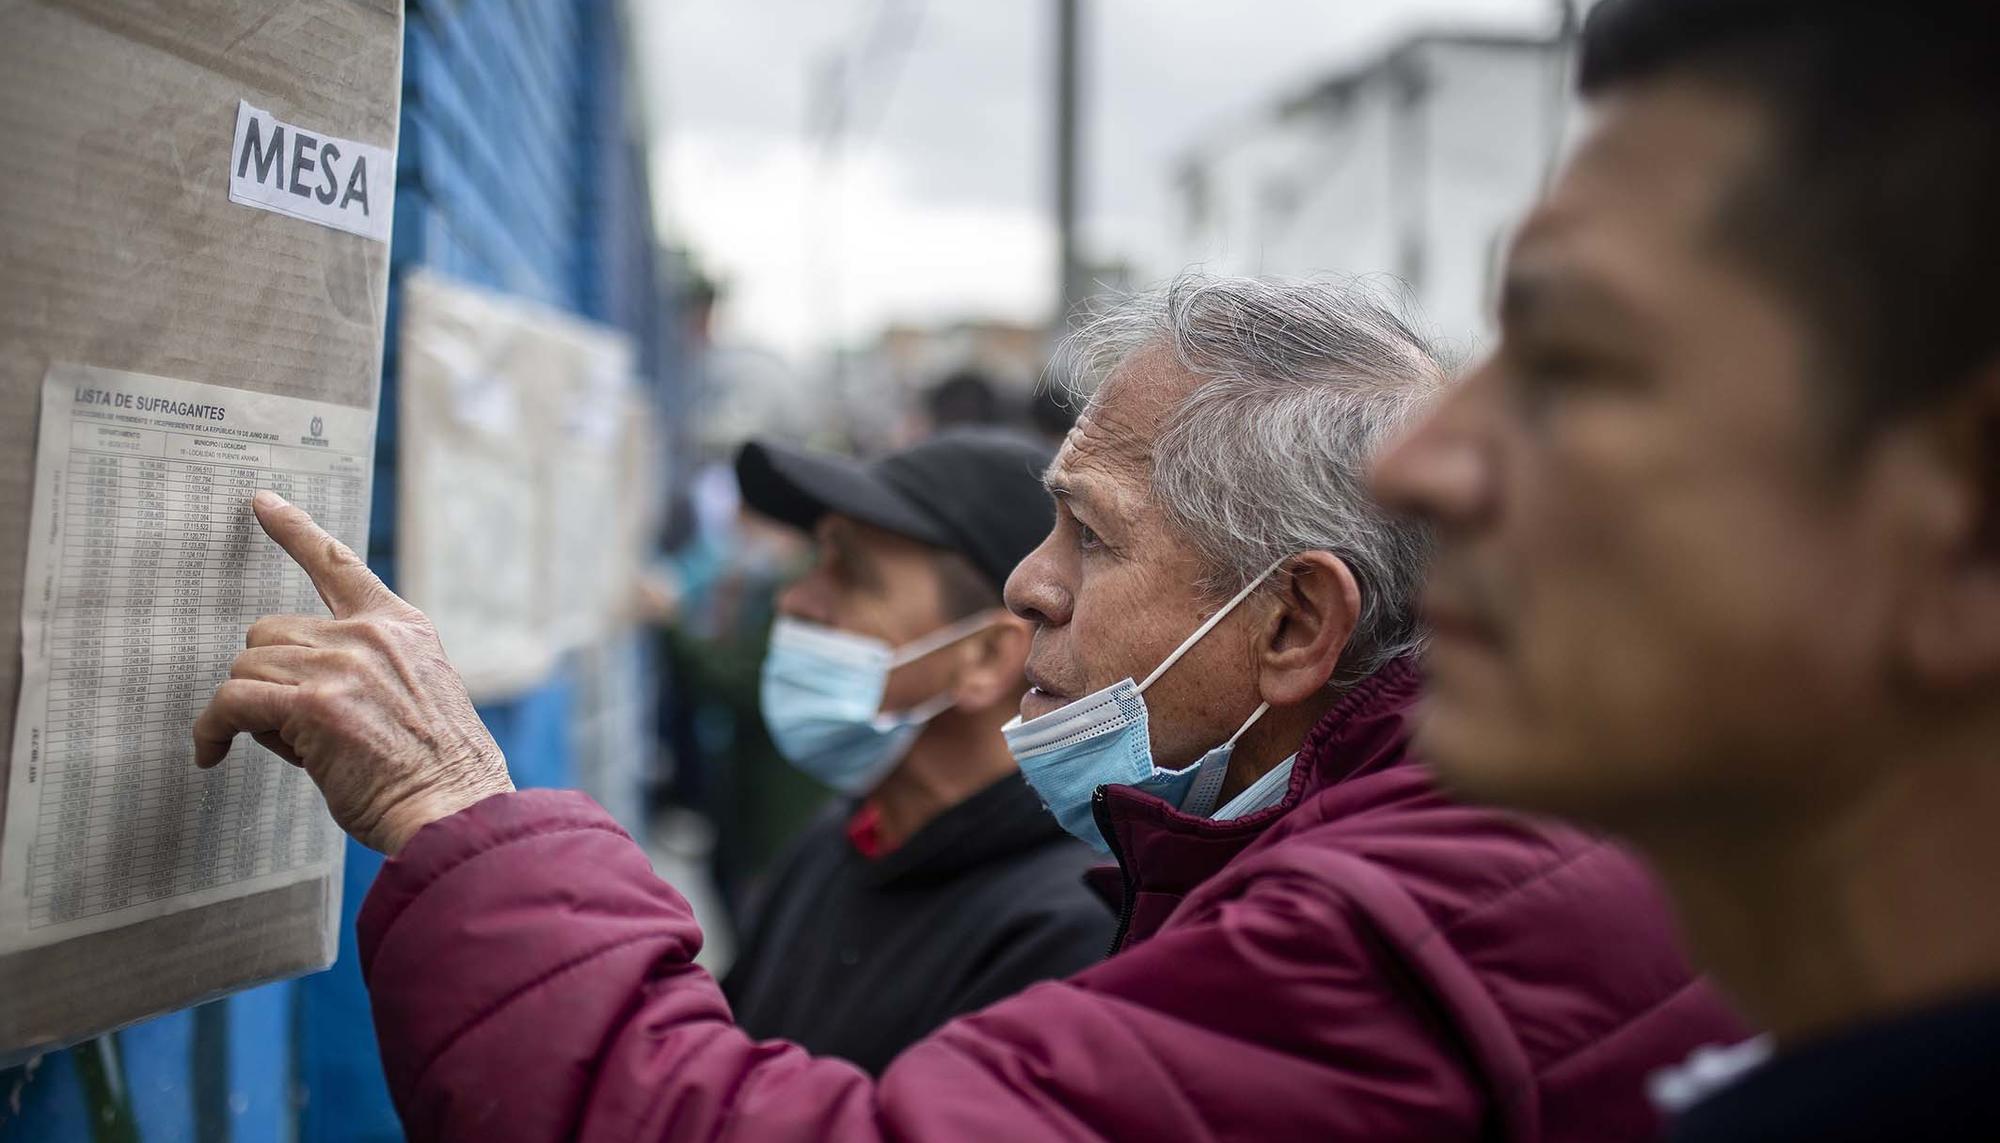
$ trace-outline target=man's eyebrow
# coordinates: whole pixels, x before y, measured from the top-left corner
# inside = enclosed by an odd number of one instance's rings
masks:
[[[1502,282],[1498,310],[1503,327],[1518,327],[1561,317],[1580,319],[1594,325],[1630,326],[1637,316],[1615,291],[1585,277],[1546,269],[1509,269]]]
[[[1075,501],[1089,507],[1096,501],[1087,484],[1079,486],[1071,473],[1052,465],[1043,475],[1043,484],[1050,496],[1059,501],[1066,502]]]

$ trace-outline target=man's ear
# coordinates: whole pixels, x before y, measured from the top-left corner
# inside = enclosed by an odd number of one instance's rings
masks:
[[[1902,519],[1896,539],[1905,559],[1903,646],[1906,664],[1919,682],[1949,687],[1988,683],[2000,677],[2000,363],[1995,363],[1943,409],[1895,430],[1876,452],[1875,477],[1889,486],[1890,508]]]
[[[952,689],[954,706],[961,711],[978,712],[1002,704],[1014,707],[1025,687],[1024,669],[1032,638],[1032,627],[1027,621],[1006,612],[996,611],[993,625],[967,638],[960,648],[957,678]]]
[[[1359,585],[1345,561],[1329,552],[1315,551],[1299,554],[1273,573],[1277,589],[1265,594],[1267,615],[1256,646],[1261,697],[1277,708],[1304,702],[1329,682],[1354,631],[1360,611]]]

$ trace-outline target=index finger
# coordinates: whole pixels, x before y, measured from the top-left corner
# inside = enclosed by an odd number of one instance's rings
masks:
[[[394,597],[357,554],[314,522],[309,514],[268,490],[255,493],[252,506],[262,528],[306,573],[335,618],[343,619]]]

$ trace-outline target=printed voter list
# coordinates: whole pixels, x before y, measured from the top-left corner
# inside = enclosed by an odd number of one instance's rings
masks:
[[[299,505],[357,551],[366,537],[374,428],[373,410],[60,363],[44,377],[23,610],[23,673],[0,845],[0,953],[26,949],[328,874],[339,836],[306,776],[245,737],[218,768],[200,772],[192,764],[191,724],[227,671],[250,623],[265,613],[326,611],[306,576],[262,533],[249,507],[254,492],[269,488]]]

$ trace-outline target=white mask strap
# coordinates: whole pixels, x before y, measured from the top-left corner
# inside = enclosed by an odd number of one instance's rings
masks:
[[[1147,689],[1250,595],[1279,567],[1292,557],[1288,555],[1278,559],[1243,587],[1238,594],[1205,621],[1139,685],[1138,690],[1142,693]]]
[[[892,669],[913,662],[995,624],[1002,618],[996,611],[989,609],[948,625],[920,638],[895,649],[887,665]]]
[[[1264,702],[1258,707],[1244,724],[1233,734],[1225,745],[1232,748],[1241,737],[1271,708],[1269,702]]]
[[[1204,755],[1194,782],[1179,808],[1186,813],[1205,818],[1211,816],[1216,807],[1221,789],[1227,778],[1230,758],[1236,741],[1269,710],[1269,703],[1263,703],[1224,745]]]
[[[947,691],[903,712],[882,714],[877,719],[908,724],[927,724],[953,706],[955,700],[951,692]]]

